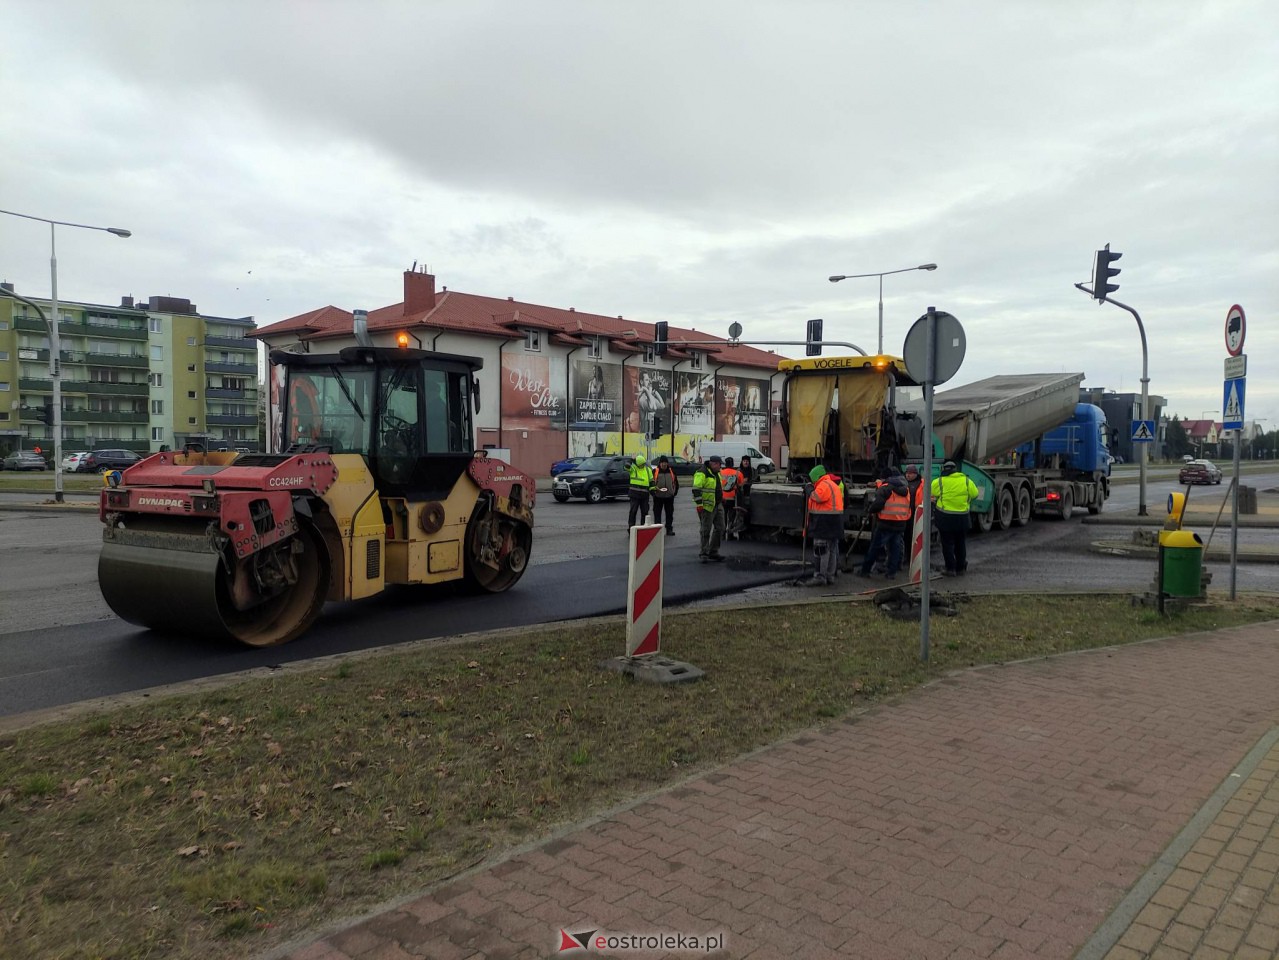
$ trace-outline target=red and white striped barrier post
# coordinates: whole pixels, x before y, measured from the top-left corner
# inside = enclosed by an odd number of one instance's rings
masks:
[[[912,527],[912,538],[909,570],[911,583],[917,584],[921,582],[924,566],[927,559],[923,556],[924,532],[924,505],[921,497],[915,508],[914,519]]]
[[[664,527],[660,524],[642,524],[631,528],[629,534],[629,559],[626,642],[626,656],[630,658],[659,653],[663,599],[664,555]]]

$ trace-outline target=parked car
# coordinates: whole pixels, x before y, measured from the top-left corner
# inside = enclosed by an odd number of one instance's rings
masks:
[[[89,472],[104,473],[116,470],[122,470],[139,462],[143,458],[129,449],[98,449],[89,453],[80,463],[78,472]]]
[[[1184,454],[1182,458],[1183,463],[1191,463],[1195,458],[1189,454]]]
[[[702,465],[698,462],[692,461],[680,455],[668,454],[655,454],[652,460],[654,466],[659,456],[666,456],[676,476],[683,477],[692,477],[696,471],[700,469]]]
[[[65,472],[78,472],[79,466],[83,458],[88,456],[88,452],[72,452],[65,453],[62,462],[62,467]]]
[[[47,463],[42,455],[29,450],[18,450],[5,457],[2,463],[2,469],[16,471],[43,471],[47,469]]]
[[[591,503],[597,503],[605,499],[627,495],[629,484],[629,468],[634,458],[630,456],[615,455],[586,458],[571,469],[558,475],[553,481],[552,494],[555,500],[562,503],[573,497],[580,497]]]
[[[572,457],[560,460],[552,464],[550,470],[550,476],[555,477],[562,473],[572,469],[586,458],[582,457]]]
[[[1191,461],[1183,466],[1179,473],[1179,484],[1220,484],[1222,480],[1222,471],[1210,461],[1200,459]]]

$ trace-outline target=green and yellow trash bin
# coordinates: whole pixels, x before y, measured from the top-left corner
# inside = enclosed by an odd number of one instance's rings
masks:
[[[1160,533],[1159,548],[1162,554],[1162,580],[1160,587],[1165,595],[1175,597],[1201,597],[1201,582],[1203,542],[1198,534],[1184,530],[1165,530]]]

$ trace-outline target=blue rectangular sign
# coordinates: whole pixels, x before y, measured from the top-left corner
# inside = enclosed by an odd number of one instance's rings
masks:
[[[1155,439],[1155,421],[1151,420],[1137,420],[1132,422],[1131,441],[1135,443],[1153,443]]]
[[[1222,429],[1227,430],[1242,430],[1244,418],[1245,400],[1245,389],[1246,377],[1224,380],[1223,397],[1223,416]]]

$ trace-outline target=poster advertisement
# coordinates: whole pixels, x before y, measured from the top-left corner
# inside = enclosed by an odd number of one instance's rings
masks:
[[[680,371],[676,373],[676,393],[675,404],[678,430],[682,433],[703,436],[711,436],[714,428],[713,422],[715,405],[713,374]]]
[[[501,400],[503,420],[512,429],[566,430],[566,395],[565,362],[563,358],[550,358],[534,354],[509,353],[502,356]]]
[[[720,377],[718,381],[720,400],[717,433],[725,437],[736,436],[758,438],[768,431],[767,381],[741,377]]]
[[[618,431],[621,425],[621,371],[619,365],[590,360],[573,360],[571,367],[570,411],[570,431]]]
[[[662,433],[669,433],[671,428],[672,371],[645,369],[626,367],[627,393],[625,407],[625,428],[628,433],[644,434],[649,431],[652,415],[659,415],[662,420]]]

